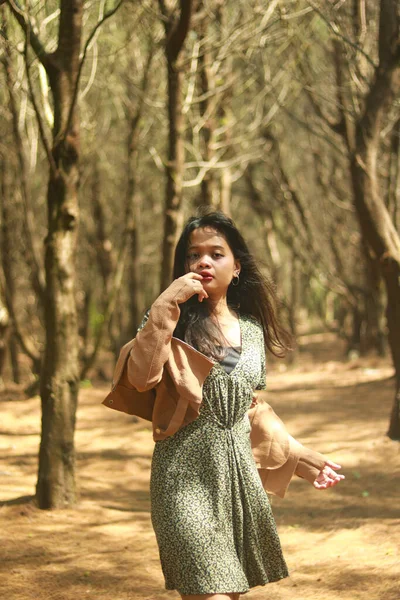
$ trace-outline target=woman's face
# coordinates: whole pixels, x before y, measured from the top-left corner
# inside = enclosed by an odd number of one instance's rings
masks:
[[[217,298],[226,294],[228,287],[234,276],[239,274],[240,270],[240,262],[236,260],[224,236],[213,228],[209,227],[195,229],[190,235],[186,258],[186,272],[194,272],[203,276],[202,285],[207,292],[210,298]]]

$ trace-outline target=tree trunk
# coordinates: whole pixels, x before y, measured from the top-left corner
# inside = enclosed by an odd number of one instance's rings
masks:
[[[19,384],[21,383],[21,377],[19,364],[18,359],[18,341],[14,331],[12,331],[9,340],[9,352],[12,374],[12,378],[14,383]]]
[[[124,333],[123,343],[127,342],[134,336],[142,318],[144,309],[144,296],[142,283],[140,254],[141,246],[141,221],[140,217],[141,209],[141,198],[137,191],[139,164],[139,137],[144,105],[145,94],[148,87],[150,70],[154,55],[154,47],[152,43],[149,48],[141,85],[141,95],[135,106],[131,98],[135,98],[135,91],[131,81],[128,77],[127,90],[127,96],[130,101],[127,117],[128,125],[127,150],[127,202],[126,206],[127,218],[131,224],[129,241],[130,247],[128,269],[129,301],[129,316],[127,329]],[[133,60],[129,65],[129,72],[133,72],[134,66]]]
[[[394,364],[396,376],[396,391],[391,413],[388,432],[388,436],[392,439],[400,440],[400,346],[399,342],[400,338],[400,260],[389,267],[385,273],[385,280],[387,291],[387,308],[386,312],[389,335],[388,337]]]
[[[379,64],[376,70],[375,78],[366,97],[364,113],[357,123],[355,149],[351,162],[351,174],[354,193],[354,201],[362,232],[366,242],[373,251],[380,264],[387,291],[387,308],[386,312],[389,335],[389,342],[396,374],[396,392],[389,427],[388,436],[393,439],[400,439],[400,258],[400,239],[380,192],[377,168],[377,159],[380,143],[380,135],[388,106],[400,92],[400,51],[399,10],[396,0],[381,0],[380,15]]]
[[[226,215],[230,216],[231,212],[230,210],[232,190],[232,180],[231,171],[229,167],[222,169],[220,184],[220,208]]]
[[[12,264],[10,260],[11,254],[11,245],[9,237],[10,230],[11,232],[9,211],[10,201],[9,195],[10,189],[9,185],[10,177],[8,171],[9,166],[5,158],[1,157],[0,160],[0,221],[1,225],[0,240],[0,246],[1,268],[2,272],[0,292],[4,294],[4,305],[3,298],[0,297],[0,390],[2,387],[3,381],[2,377],[4,368],[7,349],[7,343],[10,333],[10,320],[7,305],[11,300],[14,301],[15,290],[14,279],[12,276]]]
[[[128,280],[129,282],[129,311],[128,338],[132,339],[139,325],[145,309],[144,304],[144,297],[143,288],[141,280],[141,271],[140,252],[141,248],[140,237],[140,197],[136,193],[133,199],[133,216],[134,226],[131,234],[130,245],[131,250],[129,254],[130,255]]]
[[[167,14],[164,2],[159,0],[160,5],[165,18],[165,29],[166,33],[165,52],[167,61],[168,91],[168,109],[169,131],[168,154],[166,169],[166,187],[164,227],[160,281],[160,291],[164,290],[170,283],[173,268],[174,252],[177,241],[179,230],[182,224],[182,188],[184,169],[184,143],[183,134],[184,120],[182,110],[182,90],[183,72],[178,60],[189,29],[192,7],[192,0],[180,0],[180,16],[178,21],[173,14]]]
[[[168,162],[166,168],[166,195],[165,204],[163,249],[160,285],[160,291],[165,289],[169,285],[173,267],[174,251],[177,241],[178,231],[182,221],[181,207],[182,201],[182,187],[184,163],[183,126],[182,104],[181,99],[182,73],[178,71],[175,65],[168,63],[168,102],[169,136]]]
[[[78,498],[75,477],[75,460],[74,437],[79,381],[77,312],[75,301],[75,256],[78,216],[78,197],[79,125],[76,108],[71,108],[78,76],[82,26],[83,0],[63,0],[61,4],[58,49],[49,57],[48,74],[53,95],[54,111],[53,146],[50,152],[55,166],[50,169],[47,197],[48,215],[48,233],[45,239],[45,270],[46,274],[45,315],[46,342],[41,376],[42,427],[39,457],[39,469],[36,491],[39,508],[60,508],[74,504]]]
[[[7,354],[8,340],[10,333],[10,322],[8,312],[0,297],[0,390],[4,389],[3,375],[6,359]]]
[[[18,179],[21,192],[23,209],[22,218],[23,231],[25,242],[22,246],[24,250],[24,257],[29,270],[30,279],[38,300],[38,307],[42,310],[44,291],[44,275],[40,257],[37,251],[36,246],[34,233],[36,229],[34,216],[31,204],[30,181],[23,139],[21,135],[18,123],[19,116],[19,112],[15,96],[14,85],[12,74],[12,68],[10,44],[6,43],[3,62],[6,82],[9,98],[9,108],[12,119],[12,128],[19,168]]]
[[[366,260],[366,279],[368,292],[365,301],[366,325],[362,351],[375,350],[379,356],[386,356],[387,341],[385,315],[386,296],[384,283],[382,277],[380,266],[376,258],[371,257],[371,254],[367,248],[364,253]]]
[[[271,278],[275,284],[279,289],[282,276],[282,261],[279,249],[274,223],[271,206],[266,202],[264,202],[262,195],[257,187],[255,183],[254,166],[249,164],[244,174],[244,176],[251,205],[260,218],[262,223],[264,246],[266,253],[266,257],[271,275]]]
[[[295,340],[297,337],[297,332],[299,300],[300,292],[300,277],[298,259],[293,251],[291,258],[290,289],[290,302],[288,308],[288,317],[291,335]],[[292,364],[296,361],[298,352],[296,348],[289,356],[289,363]]]
[[[204,50],[201,51],[199,59],[200,70],[199,75],[200,90],[203,98],[199,105],[199,109],[202,122],[201,131],[203,146],[203,158],[205,162],[210,162],[215,154],[211,144],[214,140],[215,120],[214,115],[216,98],[211,96],[210,93],[214,88],[214,84],[211,66],[212,64],[212,59],[207,40],[208,26],[210,16],[207,14],[202,20],[199,27],[199,33],[200,41],[204,46]],[[201,183],[201,188],[199,200],[200,205],[216,208],[218,204],[218,195],[217,184],[214,172],[211,168],[205,175]]]
[[[388,184],[388,201],[387,203],[388,209],[392,217],[395,226],[399,231],[399,225],[398,216],[400,205],[400,118],[398,118],[395,124],[391,135],[389,163]]]

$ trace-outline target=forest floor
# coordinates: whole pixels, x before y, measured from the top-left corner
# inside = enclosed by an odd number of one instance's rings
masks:
[[[244,597],[249,600],[393,600],[400,599],[400,505],[399,501],[400,477],[399,443],[389,440],[385,434],[394,393],[393,371],[389,360],[371,358],[343,361],[343,345],[328,334],[302,337],[298,363],[292,367],[273,365],[268,374],[269,401],[294,436],[302,442],[324,453],[342,465],[346,479],[333,489],[318,491],[303,480],[294,479],[285,499],[271,498],[284,553],[291,573],[290,578],[252,590]],[[148,425],[144,422],[105,408],[101,403],[110,386],[100,386],[81,390],[78,414],[76,438],[80,501],[75,509],[39,511],[33,502],[40,428],[40,401],[38,397],[26,400],[16,388],[6,390],[0,394],[1,423],[0,428],[0,599],[9,600],[162,600],[178,598],[177,592],[165,592],[149,510],[149,472],[153,443]]]

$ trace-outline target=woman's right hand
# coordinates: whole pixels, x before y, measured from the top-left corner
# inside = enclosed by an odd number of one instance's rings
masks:
[[[177,303],[180,304],[185,302],[195,294],[198,294],[198,299],[200,303],[204,299],[209,297],[206,291],[205,291],[201,282],[203,278],[202,276],[194,272],[190,272],[176,279],[171,285],[176,285],[177,281],[184,284],[181,288],[176,298]]]
[[[334,472],[342,467],[340,465],[335,463],[329,460],[326,460],[325,465],[321,470],[316,478],[313,483],[314,487],[317,489],[325,489],[336,485],[346,477],[341,474]]]

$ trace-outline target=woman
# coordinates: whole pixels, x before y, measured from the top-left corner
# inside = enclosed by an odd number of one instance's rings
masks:
[[[280,356],[288,346],[284,332],[278,325],[273,308],[273,290],[261,274],[241,235],[231,220],[220,212],[188,219],[176,248],[173,282],[146,313],[135,340],[127,346],[124,358],[127,379],[141,395],[158,388],[152,414],[155,445],[151,470],[151,513],[167,589],[176,589],[184,600],[236,600],[252,587],[281,579],[288,575],[268,497],[264,490],[252,452],[248,411],[254,404],[254,390],[265,389],[265,348]],[[344,477],[334,472],[341,467],[318,454],[312,478],[315,488],[325,489],[338,483]],[[166,397],[171,398],[177,389],[174,406],[168,413]],[[301,475],[301,457],[296,459],[297,473]],[[194,373],[199,384],[186,380]],[[126,384],[120,387],[125,394]],[[135,414],[142,413],[120,408]],[[117,380],[121,377],[120,365]]]

